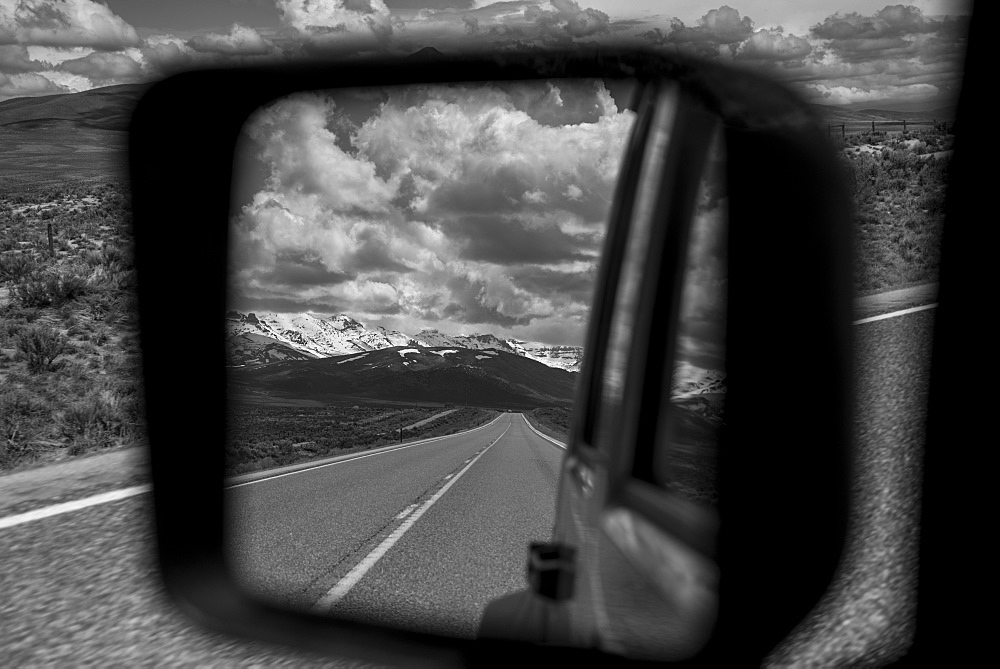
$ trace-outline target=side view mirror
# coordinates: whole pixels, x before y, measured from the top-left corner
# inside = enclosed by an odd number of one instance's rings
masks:
[[[377,661],[425,659],[429,665],[492,661],[665,660],[710,665],[759,662],[820,600],[840,556],[846,528],[851,434],[851,220],[830,149],[807,107],[782,87],[755,75],[705,63],[635,51],[587,54],[509,54],[495,58],[441,58],[430,64],[401,59],[183,73],[152,87],[134,114],[130,147],[141,326],[159,555],[164,579],[179,604],[215,629]],[[237,369],[227,355],[227,311],[248,286],[266,294],[276,273],[333,284],[355,278],[356,266],[323,264],[317,237],[288,239],[304,220],[332,228],[361,210],[402,226],[421,223],[420,235],[462,235],[465,263],[495,264],[499,240],[513,229],[527,234],[522,257],[539,257],[560,238],[580,242],[564,265],[596,263],[590,248],[601,248],[580,371],[532,387],[529,371],[491,376],[499,390],[486,402],[469,379],[504,350],[454,347],[382,330],[388,344],[320,356],[259,332],[249,338],[274,361]],[[469,639],[439,632],[429,619],[406,625],[394,613],[416,605],[390,588],[377,605],[344,598],[358,583],[394,583],[387,572],[395,542],[430,515],[507,430],[516,430],[521,458],[558,486],[548,509],[528,510],[551,521],[551,536],[526,536],[502,549],[525,579],[483,598],[449,585],[477,603]],[[560,102],[559,86],[581,81],[627,110],[631,124],[620,160],[599,162],[593,172],[610,183],[607,233],[595,234],[582,211],[600,200],[554,171],[537,176],[550,190],[532,190],[516,170],[482,170],[482,176],[511,186],[493,201],[473,182],[449,182],[412,169],[394,167],[420,148],[401,139],[430,142],[439,128],[405,113],[427,102],[439,119],[464,104],[436,91],[490,90],[475,103],[518,98],[523,121],[559,126],[530,108],[533,90]],[[328,436],[281,436],[281,450],[247,456],[238,472],[226,450],[235,431],[279,405],[288,414],[362,410],[374,397],[386,413],[414,406],[412,416],[338,456],[312,446]],[[244,150],[249,126],[261,137],[283,137],[290,171],[257,178],[299,199],[257,198],[271,219],[240,220],[247,197],[236,185],[242,159],[267,153]],[[364,145],[389,157],[364,167],[366,177],[389,193],[375,205],[347,171],[318,176],[312,150],[359,158],[359,137],[389,110],[398,111],[399,136]],[[183,299],[188,319],[218,333],[217,344],[184,353],[198,383],[178,374],[168,303]],[[467,403],[481,419],[464,452],[443,434],[402,444],[405,431]],[[352,364],[374,379],[377,353],[387,369],[425,363],[446,381],[412,390],[396,375],[379,392],[343,372]],[[347,498],[334,497],[364,473],[405,453],[410,464],[394,465],[418,491],[398,494],[361,489]],[[566,436],[553,439],[523,417],[543,396],[573,407]],[[533,226],[463,229],[486,202],[512,220],[515,199],[538,214]],[[288,139],[304,125],[276,102],[298,94],[330,101],[307,109],[324,138]],[[775,361],[810,370],[810,392],[784,392],[775,387]],[[477,555],[475,541],[455,542],[469,553],[450,558],[486,580],[501,557]],[[470,495],[456,519],[510,518],[515,512]],[[415,468],[431,442],[452,469],[418,485]],[[452,583],[434,570],[445,559],[424,554],[401,580]],[[380,275],[416,273],[424,248],[402,261],[379,257]],[[356,222],[352,238],[367,252],[394,244]],[[446,195],[464,203],[463,218],[434,220],[434,206]],[[367,503],[381,509],[351,534],[352,512]],[[795,307],[795,315],[776,325],[767,306],[779,301]],[[266,271],[250,264],[267,241],[278,249]],[[370,418],[329,413],[323,430]],[[576,137],[561,149],[584,157],[597,149]],[[273,562],[233,557],[235,545],[273,556]],[[309,494],[280,487],[294,476],[311,479]],[[425,302],[425,311],[456,312],[461,304]],[[245,125],[260,108],[278,110],[263,123]],[[544,216],[559,194],[566,219]],[[567,271],[536,273],[535,282],[566,278]],[[496,480],[492,484],[514,491],[522,479]],[[165,236],[189,235],[180,252]],[[300,207],[326,200],[308,220]],[[265,515],[278,507],[291,510],[281,521]],[[449,356],[462,371],[441,371]],[[297,534],[307,515],[318,523]]]

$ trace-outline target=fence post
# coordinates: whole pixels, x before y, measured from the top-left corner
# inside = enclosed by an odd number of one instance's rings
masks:
[[[53,228],[51,223],[47,224],[48,245],[51,257],[55,256],[54,250],[53,237]]]
[[[841,126],[842,132],[842,138],[845,138],[846,136],[846,124],[842,124]]]
[[[903,123],[903,131],[905,134],[906,130],[906,121],[904,118]]]
[[[875,131],[875,123],[873,120],[871,124],[872,130],[873,135]]]

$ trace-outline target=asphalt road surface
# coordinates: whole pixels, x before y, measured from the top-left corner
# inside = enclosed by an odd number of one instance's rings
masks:
[[[230,487],[228,501],[232,534],[231,553],[244,586],[262,596],[287,605],[396,626],[473,638],[482,609],[491,599],[526,586],[525,571],[528,542],[551,536],[559,467],[564,450],[533,432],[521,414],[502,414],[496,421],[470,432],[344,460],[326,466]]]
[[[333,613],[371,616],[387,624],[425,627],[469,636],[476,614],[491,596],[523,585],[525,548],[529,540],[546,536],[550,524],[560,450],[532,434],[517,415],[504,415],[495,424],[474,433],[231,489],[233,546],[243,580],[260,593],[297,606],[320,606]],[[363,666],[350,659],[322,658],[285,648],[243,641],[203,630],[174,608],[158,582],[141,450],[126,463],[118,452],[0,477],[0,666]],[[912,630],[920,480],[933,308],[857,324],[857,476],[848,551],[827,597],[770,660],[769,666],[878,666],[903,652]],[[53,505],[115,489],[132,491],[126,498],[70,510]],[[889,303],[867,298],[859,320],[901,308],[898,295]],[[789,392],[803,392],[809,378],[785,379]],[[269,507],[293,509],[279,525]],[[926,304],[910,295],[910,307]]]

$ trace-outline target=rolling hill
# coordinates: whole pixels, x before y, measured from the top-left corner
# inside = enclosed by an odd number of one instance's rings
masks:
[[[309,360],[288,360],[259,365],[229,368],[229,389],[231,397],[313,400],[330,403],[382,401],[470,405],[521,409],[557,405],[569,406],[572,402],[577,375],[566,371],[548,366],[524,356],[497,350],[414,346],[396,346],[388,348]]]

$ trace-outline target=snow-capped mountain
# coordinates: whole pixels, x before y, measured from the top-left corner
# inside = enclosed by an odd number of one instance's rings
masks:
[[[517,353],[538,361],[549,366],[576,372],[580,371],[583,359],[583,348],[578,346],[554,346],[536,342],[530,342],[510,339],[506,341]]]
[[[434,329],[425,329],[413,336],[379,327],[369,327],[345,314],[325,318],[311,313],[292,315],[265,312],[245,314],[232,310],[226,315],[227,347],[231,366],[260,364],[282,360],[303,360],[361,353],[395,347],[417,346],[427,348],[449,347],[458,349],[493,350],[531,359],[553,368],[574,372],[580,371],[584,348],[577,346],[556,346],[513,339],[503,339],[490,334],[448,335]],[[698,395],[726,393],[725,373],[718,370],[707,370],[680,360],[674,373],[672,397],[676,399],[688,398]]]
[[[324,318],[310,313],[291,315],[265,312],[244,314],[237,311],[229,311],[226,316],[227,339],[251,334],[266,337],[314,357],[324,357],[415,344],[412,338],[404,334],[379,327],[369,329],[357,321],[345,315]]]
[[[480,350],[492,349],[532,359],[551,367],[571,371],[579,371],[583,347],[567,346],[551,346],[540,343],[501,339],[491,334],[448,335],[432,329],[425,329],[413,336],[379,327],[369,327],[345,314],[325,318],[309,313],[293,315],[264,312],[243,314],[237,311],[229,311],[226,317],[227,338],[231,365],[254,364],[255,351],[261,351],[256,364],[282,359],[293,359],[295,350],[306,356],[320,358],[383,349],[397,346],[452,347]]]
[[[433,329],[425,329],[413,336],[417,344],[425,347],[452,346],[477,350],[496,349],[515,354],[522,355],[511,346],[508,340],[503,340],[491,334],[447,335]]]

